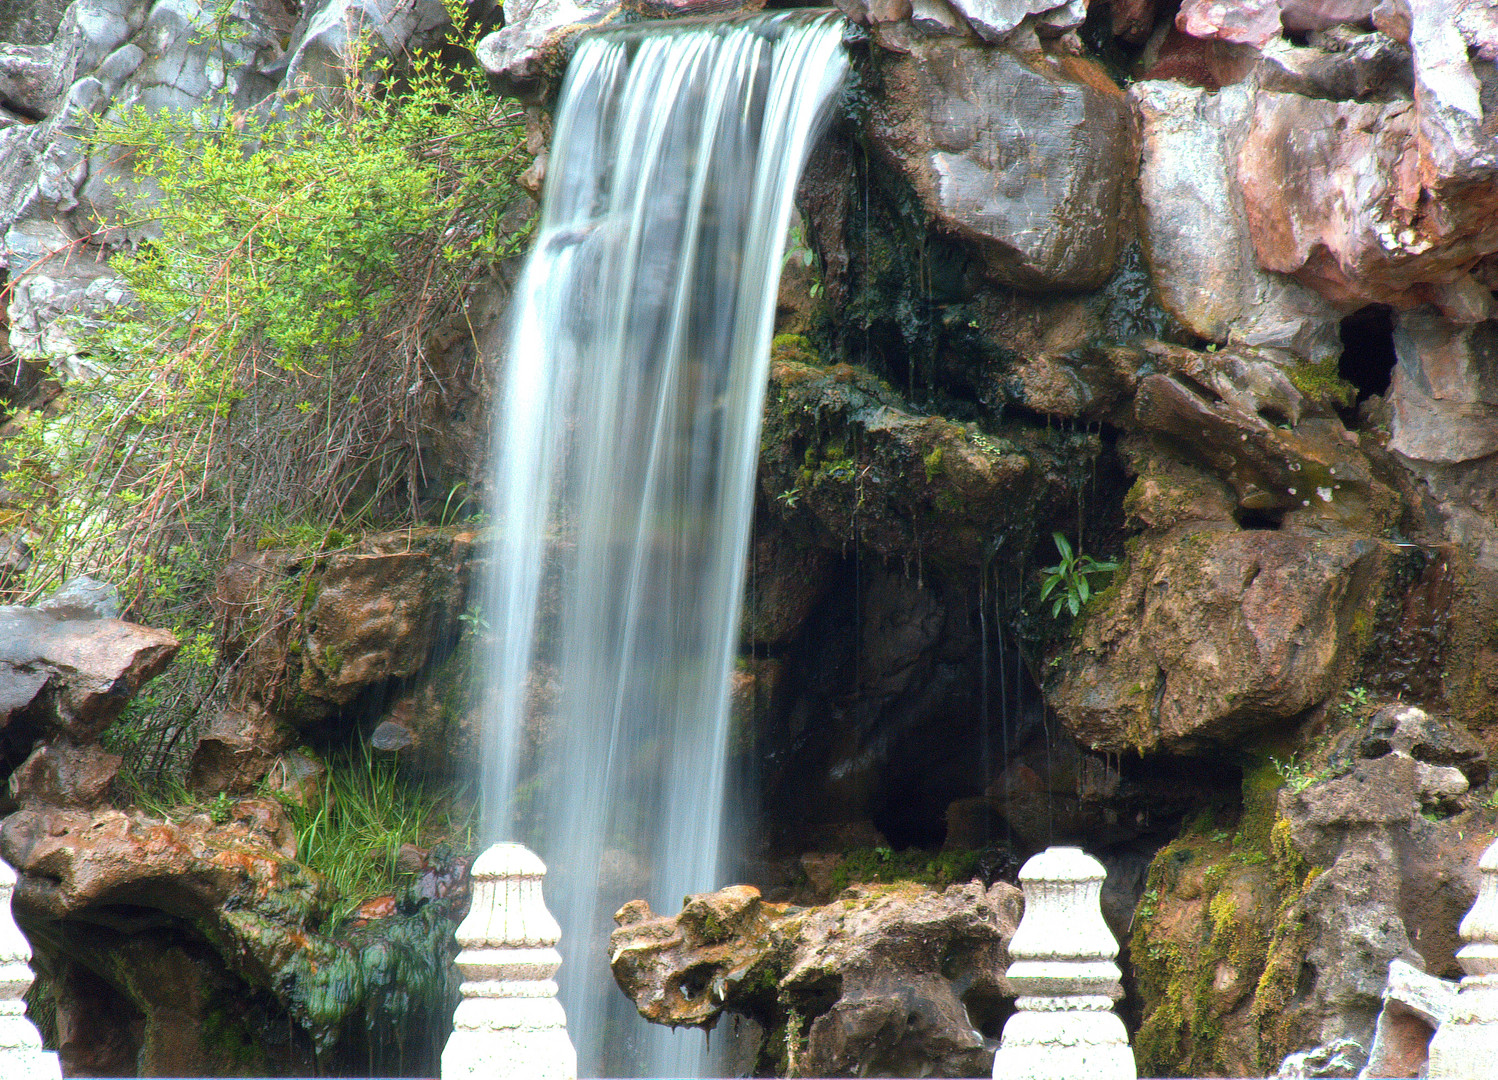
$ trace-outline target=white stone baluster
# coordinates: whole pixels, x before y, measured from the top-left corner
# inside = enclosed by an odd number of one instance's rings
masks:
[[[536,855],[518,843],[496,843],[481,854],[471,868],[472,904],[454,935],[462,949],[456,961],[463,977],[453,1030],[441,1058],[441,1080],[577,1080],[576,1053],[569,1039],[554,977],[562,961],[556,947],[561,929],[545,906],[541,888],[547,868]]]
[[[27,1016],[24,996],[35,979],[30,965],[31,949],[12,915],[12,900],[17,879],[15,871],[0,859],[0,1080],[61,1080],[60,1062],[56,1053],[44,1051],[38,1030]]]
[[[1003,1080],[1137,1080],[1136,1063],[1122,1022],[1112,1010],[1114,1001],[1122,996],[1117,943],[1102,917],[1099,891],[1106,872],[1100,863],[1076,847],[1052,847],[1028,860],[1018,876],[1025,895],[1025,911],[1008,950],[1013,961],[1005,977],[1017,994],[1017,1012],[1006,1021],[992,1075]]]
[[[1455,956],[1466,974],[1460,983],[1449,1013],[1430,1042],[1427,1076],[1433,1080],[1489,1080],[1498,1075],[1498,842],[1492,843],[1481,856],[1478,867],[1481,876],[1478,897],[1460,925],[1459,932],[1464,944]]]

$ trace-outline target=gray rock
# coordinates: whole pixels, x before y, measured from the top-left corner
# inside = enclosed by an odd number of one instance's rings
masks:
[[[939,227],[976,247],[991,279],[1025,289],[1079,289],[1099,286],[1108,278],[1130,233],[1125,203],[1134,156],[1122,99],[1094,86],[1075,81],[1053,66],[1033,66],[1008,53],[944,37],[912,41],[909,55],[889,59],[883,71],[884,89],[870,113],[870,144],[885,164],[906,177]]]
[[[322,0],[307,7],[293,36],[299,38],[286,63],[284,83],[288,88],[339,87],[355,64],[354,45],[362,36],[369,49],[365,64],[402,55],[406,50],[429,47],[440,41],[451,24],[441,0]]]
[[[118,619],[121,609],[120,596],[115,586],[85,575],[80,575],[68,580],[49,597],[37,605],[38,609],[60,619]]]
[[[1359,1080],[1380,1080],[1424,1075],[1430,1041],[1436,1028],[1447,1019],[1455,1002],[1457,981],[1436,978],[1401,960],[1393,960],[1389,965],[1387,982],[1382,997],[1383,1006],[1378,1016],[1366,1066],[1358,1075]]]
[[[496,77],[504,91],[528,101],[538,101],[544,94],[546,79],[557,75],[563,68],[568,39],[581,27],[603,25],[622,13],[623,5],[616,0],[520,0],[506,7],[506,26],[480,41],[478,58],[485,68]]]
[[[52,41],[62,21],[71,0],[0,0],[0,42],[27,45],[43,45]]]
[[[385,720],[376,727],[370,738],[370,744],[374,749],[388,753],[397,753],[413,745],[415,741],[413,734],[409,729],[397,722]]]
[[[1275,1076],[1281,1080],[1309,1080],[1313,1078],[1350,1078],[1356,1075],[1358,1070],[1367,1059],[1367,1051],[1362,1045],[1350,1039],[1340,1039],[1331,1044],[1292,1054],[1286,1057]]]
[[[1302,980],[1280,1021],[1293,1030],[1315,1032],[1315,1042],[1327,1046],[1344,1037],[1371,1047],[1392,960],[1438,975],[1458,975],[1454,954],[1461,943],[1456,929],[1478,892],[1476,861],[1487,837],[1456,819],[1432,821],[1421,815],[1420,763],[1402,754],[1389,754],[1378,759],[1354,762],[1351,772],[1279,794],[1278,811],[1288,823],[1288,839],[1309,864],[1323,869],[1281,918],[1298,922],[1307,937]]]
[[[164,669],[178,650],[177,640],[167,632],[107,618],[81,620],[61,619],[29,607],[0,606],[0,728],[8,728],[24,744],[39,736],[59,736],[82,745],[113,722],[138,687]]]
[[[1143,144],[1140,176],[1141,240],[1161,304],[1189,331],[1210,341],[1281,347],[1316,361],[1340,355],[1339,311],[1294,279],[1259,269],[1237,177],[1237,159],[1253,115],[1253,90],[1238,84],[1214,93],[1172,81],[1148,80],[1134,84],[1127,95],[1138,119]]]
[[[1430,462],[1449,463],[1465,462],[1498,451],[1498,321],[1459,325],[1444,318],[1432,305],[1399,313],[1393,340],[1399,364],[1390,395],[1394,409],[1389,448],[1404,456]]]
[[[991,42],[1000,42],[1028,17],[1048,12],[1058,8],[1067,8],[1068,4],[1057,4],[1055,0],[954,0],[954,6],[981,38]]]

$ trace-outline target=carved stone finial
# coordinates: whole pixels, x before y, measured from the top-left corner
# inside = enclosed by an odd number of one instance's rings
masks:
[[[1101,864],[1076,847],[1052,847],[1028,860],[1019,875],[1026,902],[1024,914],[1008,949],[1013,961],[1005,977],[1018,994],[1017,1012],[1006,1021],[992,1076],[1008,1080],[1132,1080],[1137,1077],[1136,1065],[1122,1022],[1111,1009],[1121,994],[1119,967],[1114,963],[1119,949],[1101,914],[1100,893],[1105,871]]]
[[[546,868],[537,856],[519,843],[496,843],[482,853],[472,866],[472,901],[470,911],[454,934],[462,949],[456,961],[463,977],[453,1030],[441,1059],[441,1080],[577,1080],[576,1053],[569,1039],[554,977],[562,961],[556,947],[561,929],[545,906],[541,888]]]
[[[17,879],[15,871],[0,859],[0,1080],[61,1080],[60,1064],[57,1054],[43,1050],[39,1032],[26,1015],[24,996],[35,978],[30,966],[31,948],[12,915],[12,900]]]
[[[1498,1058],[1498,841],[1488,847],[1477,864],[1481,877],[1477,899],[1460,925],[1459,932],[1464,944],[1455,956],[1467,975],[1461,980],[1450,1013],[1431,1040],[1427,1075],[1433,1080],[1490,1080]]]

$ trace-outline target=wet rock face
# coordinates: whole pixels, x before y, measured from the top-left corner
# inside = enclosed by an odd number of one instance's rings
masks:
[[[0,606],[0,726],[9,742],[30,751],[29,741],[42,736],[87,744],[113,722],[138,687],[164,669],[177,652],[178,643],[170,633],[110,618],[60,618],[37,608]]]
[[[247,714],[212,727],[206,739],[221,746],[203,750],[211,759],[257,746],[262,767],[289,744],[277,724],[316,732],[351,722],[362,694],[394,691],[393,720],[412,736],[402,751],[425,767],[444,771],[472,759],[463,740],[475,737],[462,711],[466,671],[447,667],[467,600],[475,543],[474,534],[449,528],[370,535],[351,548],[314,559],[299,553],[277,549],[247,553],[232,560],[219,575],[215,600],[230,653],[240,658],[231,690]],[[220,767],[205,758],[204,773],[222,773]]]
[[[1293,718],[1328,696],[1344,680],[1361,653],[1357,627],[1370,625],[1381,582],[1396,551],[1390,544],[1366,538],[1285,532],[1203,530],[1137,546],[1115,595],[1104,597],[1088,619],[1051,698],[1070,731],[1086,746],[1109,751],[1166,749],[1191,753],[1245,736],[1268,724]]]
[[[641,900],[619,911],[609,948],[616,982],[654,1022],[711,1026],[725,1010],[754,1020],[767,1031],[759,1052],[759,1064],[785,1076],[987,1075],[1008,1004],[1001,973],[1008,968],[1007,946],[1022,913],[1022,894],[1011,885],[970,883],[938,892],[914,885],[853,887],[830,904],[808,909],[763,902],[753,887],[738,886],[691,898],[678,917],[657,918]]]
[[[871,145],[913,188],[939,228],[974,245],[993,281],[1026,289],[1074,289],[1096,287],[1106,281],[1131,233],[1126,205],[1133,148],[1122,98],[1101,73],[1054,64],[1033,65],[1003,51],[939,37],[911,44],[909,54],[886,60],[881,67],[882,90],[868,116]]]
[[[815,519],[820,542],[838,546],[853,536],[882,556],[900,558],[921,557],[961,565],[977,565],[992,536],[1026,528],[1059,512],[1067,499],[1067,479],[1058,465],[1069,446],[1086,452],[1091,436],[1016,429],[1010,437],[996,436],[935,416],[919,415],[888,384],[846,364],[828,369],[786,359],[772,364],[770,397],[761,444],[759,480],[762,492],[778,514],[793,520]]]

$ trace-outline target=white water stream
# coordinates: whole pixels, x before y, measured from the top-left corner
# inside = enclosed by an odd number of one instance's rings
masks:
[[[725,810],[729,677],[734,663],[761,415],[780,266],[795,188],[809,144],[847,72],[839,15],[780,12],[725,21],[644,24],[586,34],[573,57],[559,103],[540,226],[514,305],[501,405],[495,420],[496,528],[485,607],[495,648],[489,659],[491,747],[484,767],[488,839],[516,838],[531,844],[548,864],[547,899],[562,928],[562,997],[583,1076],[690,1076],[708,1068],[701,1035],[649,1028],[611,980],[605,948],[613,911],[625,900],[644,896],[658,913],[675,914],[684,895],[723,886],[726,858],[740,829]]]

